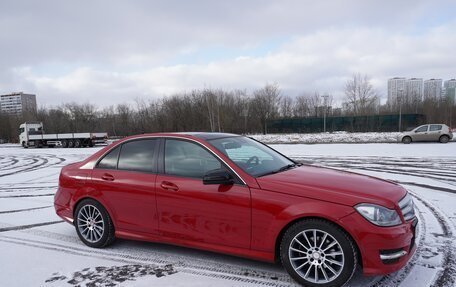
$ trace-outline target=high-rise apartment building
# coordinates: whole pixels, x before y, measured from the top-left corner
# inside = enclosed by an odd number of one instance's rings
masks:
[[[415,104],[421,102],[423,97],[423,79],[421,78],[411,78],[406,81],[406,97],[404,101],[411,104]]]
[[[424,82],[424,90],[423,94],[424,100],[439,100],[441,96],[442,92],[442,79],[430,79],[425,81]]]
[[[26,94],[21,92],[19,93],[15,93],[3,95],[0,95],[0,109],[2,113],[14,115],[20,115],[36,111],[37,107],[36,99],[36,95],[32,94]]]
[[[388,80],[388,105],[391,107],[396,106],[398,102],[398,98],[403,98],[406,92],[406,78],[402,77],[396,77]]]
[[[451,80],[446,80],[444,83],[444,91],[443,95],[449,100],[454,104],[456,104],[456,79],[449,79]]]

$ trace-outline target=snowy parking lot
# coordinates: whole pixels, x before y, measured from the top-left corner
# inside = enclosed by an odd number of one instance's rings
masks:
[[[58,176],[62,166],[81,160],[98,150],[98,148],[72,149],[25,149],[12,145],[0,145],[0,273],[2,286],[163,286],[295,286],[293,282],[281,266],[202,251],[154,243],[119,240],[113,245],[104,249],[90,249],[79,240],[73,227],[55,215],[53,205],[53,197],[58,184]],[[381,143],[375,144],[280,144],[272,146],[281,152],[303,163],[352,171],[395,181],[403,185],[414,196],[420,222],[417,252],[405,268],[393,274],[383,277],[363,277],[359,271],[349,286],[454,286],[456,282],[456,179],[456,141],[446,144],[430,143],[406,145]]]

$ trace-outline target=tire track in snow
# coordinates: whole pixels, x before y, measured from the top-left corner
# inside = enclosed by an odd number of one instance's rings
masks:
[[[36,210],[50,208],[54,206],[44,206],[42,207],[36,207],[32,208],[20,209],[4,211],[0,211],[0,214],[5,214],[14,213],[30,211]]]
[[[109,253],[104,251],[91,249],[80,248],[72,246],[70,247],[41,241],[18,238],[7,236],[0,236],[0,241],[38,248],[61,252],[69,254],[96,258],[118,262],[133,264],[151,264],[173,265],[177,271],[190,274],[228,280],[243,283],[253,284],[265,286],[296,286],[289,277],[283,275],[278,278],[276,273],[269,274],[265,272],[252,271],[249,273],[244,270],[233,270],[230,268],[212,268],[209,266],[187,266],[181,261],[176,262],[168,260],[163,260],[150,257],[130,256],[132,255],[117,253]],[[268,275],[272,276],[274,279],[269,278]],[[285,281],[280,280],[282,276]]]
[[[0,228],[0,232],[15,231],[20,230],[27,229],[35,227],[50,225],[55,224],[61,223],[64,221],[62,220],[58,220],[60,221],[55,221],[47,222],[32,224],[27,225],[15,226]]]
[[[438,274],[436,279],[431,286],[434,287],[449,287],[453,286],[456,282],[454,276],[456,273],[456,253],[453,246],[453,240],[455,240],[451,226],[448,219],[447,221],[446,216],[430,203],[411,192],[412,195],[430,210],[437,219],[442,229],[443,233],[443,237],[445,237],[445,248],[443,256],[443,260],[442,264],[443,268]]]

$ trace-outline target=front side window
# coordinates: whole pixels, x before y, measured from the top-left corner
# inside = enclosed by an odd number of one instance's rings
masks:
[[[208,151],[199,145],[191,142],[180,140],[167,139],[165,145],[165,173],[169,175],[173,175],[185,177],[197,178],[202,179],[207,172],[212,170],[221,169],[222,167],[221,162]]]
[[[442,129],[442,125],[430,125],[430,131],[440,131]]]
[[[105,156],[103,158],[97,165],[97,168],[104,169],[115,169],[117,168],[118,154],[119,156],[120,147],[118,146],[112,150]]]
[[[152,172],[153,170],[154,151],[158,140],[156,139],[149,139],[145,140],[137,140],[125,143],[122,146],[119,157],[118,168],[119,170],[123,170],[143,172]]]
[[[249,138],[238,136],[240,137],[232,137],[210,140],[209,142],[217,149],[224,154],[239,167],[247,173],[253,176],[260,176],[278,172],[284,170],[288,167],[296,166],[294,162],[270,148],[260,143]]]
[[[427,126],[422,126],[415,131],[417,132],[426,132],[428,130],[428,126],[426,125]]]

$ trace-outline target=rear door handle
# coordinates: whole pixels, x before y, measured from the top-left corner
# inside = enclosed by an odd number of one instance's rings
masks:
[[[110,174],[105,173],[105,174],[102,175],[101,178],[102,179],[106,181],[114,181],[114,176],[113,176]]]
[[[179,190],[178,186],[173,183],[165,181],[163,181],[160,186],[164,189],[167,190],[177,191]]]

